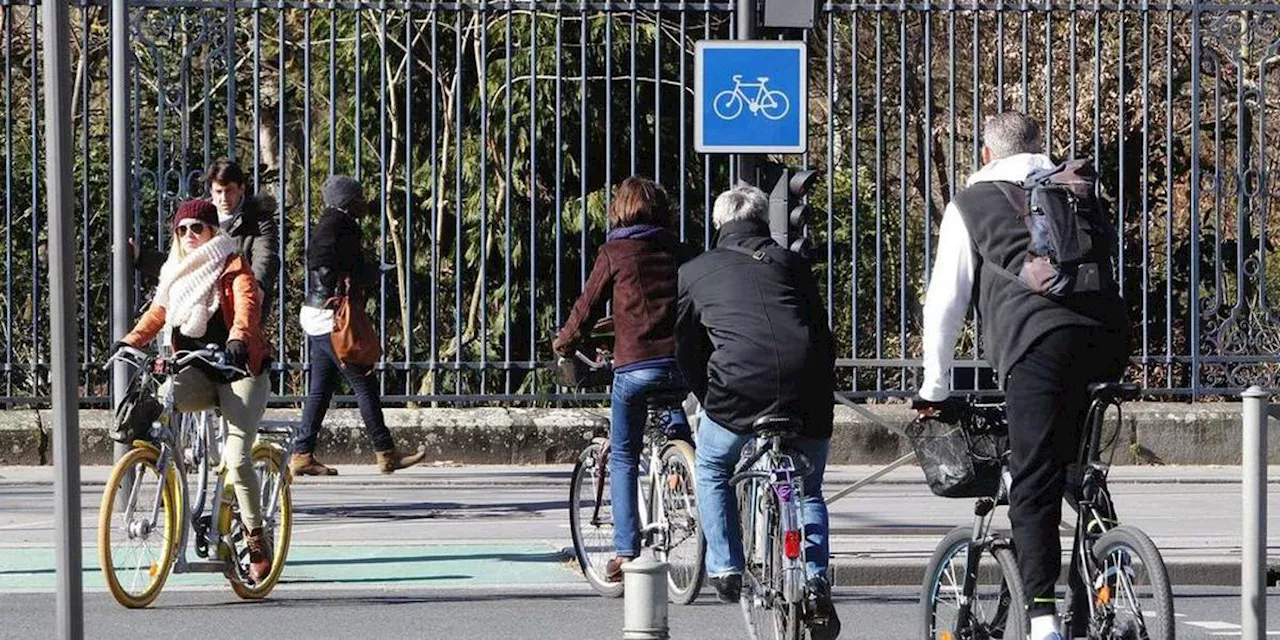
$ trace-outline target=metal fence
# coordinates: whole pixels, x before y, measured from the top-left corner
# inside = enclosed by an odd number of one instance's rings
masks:
[[[233,155],[252,170],[253,189],[276,196],[284,261],[270,322],[280,403],[305,392],[304,349],[297,321],[311,224],[320,213],[319,186],[331,172],[361,178],[379,213],[365,226],[371,251],[400,268],[383,278],[377,317],[386,357],[379,373],[388,403],[559,402],[573,399],[538,370],[607,230],[610,188],[634,172],[659,178],[678,202],[680,234],[701,247],[713,242],[709,205],[733,174],[730,158],[697,155],[692,148],[692,53],[695,40],[733,37],[732,2],[370,2],[129,0],[130,113],[110,113],[108,0],[79,1],[73,14],[83,380],[85,403],[102,403],[110,388],[100,365],[114,337],[110,335],[110,130],[127,126],[131,139],[130,194],[135,238],[163,246],[163,222],[181,199],[202,195],[201,170],[219,155]],[[946,202],[978,165],[981,116],[1011,108],[1026,110],[1044,124],[1050,154],[1094,157],[1122,236],[1121,277],[1136,331],[1130,376],[1158,395],[1214,395],[1253,385],[1277,386],[1279,337],[1271,291],[1280,273],[1268,232],[1279,140],[1269,116],[1277,113],[1280,8],[1271,3],[1056,2],[831,2],[810,34],[810,152],[777,159],[824,170],[813,202],[823,213],[809,227],[826,256],[818,270],[840,349],[840,385],[856,397],[881,398],[911,393],[919,377],[920,307],[938,223]],[[0,0],[3,43],[4,337],[0,403],[42,402],[48,391],[38,14],[35,1]],[[957,386],[989,385],[971,326],[964,334]]]

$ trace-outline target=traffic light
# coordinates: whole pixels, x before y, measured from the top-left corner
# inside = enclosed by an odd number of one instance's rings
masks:
[[[809,192],[819,176],[818,170],[800,170],[791,175],[788,184],[788,238],[790,242],[788,249],[811,258],[812,246],[807,235],[807,223],[811,216],[812,208],[805,202]]]
[[[820,175],[816,170],[794,170],[784,165],[773,163],[764,163],[759,170],[759,184],[769,197],[769,223],[771,235],[779,245],[812,259],[816,258],[806,232],[809,220],[814,216],[813,208],[804,201]]]

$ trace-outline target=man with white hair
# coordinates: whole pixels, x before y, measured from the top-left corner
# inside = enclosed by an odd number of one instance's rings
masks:
[[[1008,112],[987,119],[984,132],[983,165],[947,207],[940,225],[937,255],[925,298],[923,314],[924,378],[912,406],[922,415],[947,416],[953,409],[948,380],[957,338],[973,297],[982,322],[984,351],[1004,389],[1011,451],[1010,521],[1030,617],[1030,640],[1061,640],[1064,636],[1056,610],[1055,584],[1061,569],[1059,529],[1066,468],[1078,451],[1081,428],[1089,400],[1088,384],[1118,380],[1128,355],[1126,311],[1105,260],[1106,248],[1095,254],[1099,285],[1092,290],[1075,292],[1062,301],[1035,292],[1014,274],[1027,262],[1031,234],[1022,218],[1027,195],[1019,184],[1032,175],[1058,166],[1042,152],[1044,146],[1038,125],[1022,113]],[[1113,230],[1100,236],[1114,238]]]
[[[680,267],[676,324],[677,360],[688,383],[706,412],[697,432],[697,493],[707,547],[706,568],[721,601],[732,602],[739,599],[745,562],[735,493],[729,482],[744,446],[752,440],[759,419],[785,417],[799,424],[796,432],[786,445],[805,454],[814,469],[804,480],[805,555],[812,596],[808,623],[813,640],[836,639],[840,628],[826,576],[829,559],[827,536],[828,515],[821,488],[833,422],[834,351],[826,314],[809,261],[777,245],[770,236],[767,197],[756,187],[740,186],[718,196],[712,217],[719,236],[716,247]]]

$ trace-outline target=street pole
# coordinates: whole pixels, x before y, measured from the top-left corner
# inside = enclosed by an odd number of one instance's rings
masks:
[[[736,40],[754,40],[757,36],[758,23],[757,14],[757,0],[738,0],[736,17],[737,21]],[[749,154],[738,154],[739,170],[739,180],[759,187],[756,172],[759,160],[757,156]]]
[[[130,194],[129,121],[129,93],[128,0],[112,0],[110,17],[111,57],[110,79],[112,136],[111,141],[111,210],[113,255],[112,266],[112,301],[111,334],[114,339],[120,339],[129,331],[132,318],[132,256],[128,244],[132,219],[132,207]],[[116,362],[112,372],[112,396],[115,403],[122,402],[126,392],[130,373],[125,362]],[[118,460],[129,451],[131,445],[116,442],[114,446],[114,459]],[[127,500],[132,477],[125,478],[125,490],[120,492],[119,501]]]
[[[83,618],[78,438],[77,347],[73,324],[77,317],[73,288],[72,165],[71,142],[68,2],[47,1],[43,3],[44,85],[46,117],[46,187],[48,226],[48,251],[50,270],[50,314],[52,338],[52,400],[54,427],[53,450],[57,558],[56,563],[56,604],[58,637],[66,640],[83,638]]]
[[[1242,487],[1242,522],[1243,544],[1241,564],[1241,614],[1242,638],[1259,640],[1266,635],[1266,545],[1267,509],[1266,499],[1267,483],[1267,413],[1268,394],[1256,386],[1252,386],[1243,394]]]

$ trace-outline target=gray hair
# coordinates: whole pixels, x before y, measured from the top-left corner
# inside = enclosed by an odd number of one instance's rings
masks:
[[[1040,153],[1044,150],[1039,125],[1024,114],[1016,111],[1009,111],[987,118],[984,125],[983,143],[990,151],[993,160],[1024,153]]]
[[[722,193],[715,201],[713,209],[713,226],[718,229],[725,224],[733,221],[754,219],[767,224],[768,220],[768,200],[766,194],[757,187],[746,185],[740,185]]]

